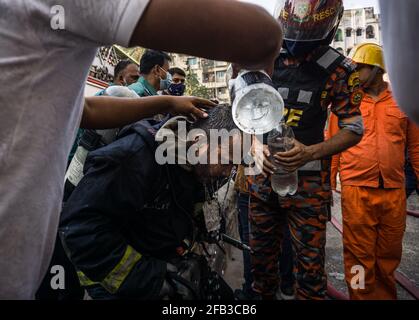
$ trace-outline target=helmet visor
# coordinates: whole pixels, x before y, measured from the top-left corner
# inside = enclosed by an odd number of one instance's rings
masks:
[[[296,41],[318,41],[326,39],[330,33],[339,23],[343,8],[342,0],[278,0],[276,6],[275,15],[281,23],[283,27],[285,40]]]

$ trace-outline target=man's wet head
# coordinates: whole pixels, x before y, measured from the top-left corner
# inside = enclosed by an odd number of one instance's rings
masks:
[[[232,117],[231,107],[226,105],[220,105],[207,111],[208,117],[192,123],[183,117],[171,118],[156,135],[156,141],[162,142],[156,152],[156,159],[159,164],[174,164],[181,165],[196,174],[198,179],[204,182],[216,177],[225,177],[229,175],[234,164],[240,164],[242,156],[242,134],[235,124]]]
[[[206,159],[208,162],[201,162],[193,166],[193,169],[199,179],[204,181],[219,177],[225,177],[229,176],[234,164],[241,160],[241,148],[242,134],[233,121],[231,109],[230,105],[220,105],[208,111],[208,118],[199,120],[191,125],[192,130],[196,129],[197,135],[196,139],[201,139],[199,135],[206,134],[206,140],[192,142],[197,155],[202,159]]]

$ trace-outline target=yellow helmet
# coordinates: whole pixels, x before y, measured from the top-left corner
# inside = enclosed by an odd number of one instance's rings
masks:
[[[359,45],[352,50],[350,54],[350,58],[357,63],[361,64],[365,64],[373,66],[379,67],[385,71],[385,67],[383,51],[382,47],[380,45],[373,43],[364,43]]]

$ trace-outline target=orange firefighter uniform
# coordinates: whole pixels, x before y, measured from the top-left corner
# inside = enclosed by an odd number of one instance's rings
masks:
[[[336,188],[336,176],[339,171],[342,188],[342,203],[344,258],[346,279],[351,299],[397,299],[396,284],[394,274],[401,260],[402,250],[402,242],[406,224],[406,205],[404,168],[405,162],[405,151],[407,146],[417,177],[419,174],[419,128],[412,123],[399,109],[389,89],[386,89],[377,99],[367,94],[361,104],[361,108],[365,129],[364,137],[358,145],[334,157],[332,163],[332,188]],[[337,116],[332,115],[329,124],[328,132],[330,137],[335,135],[339,129]],[[365,280],[363,285],[360,271],[364,270]]]

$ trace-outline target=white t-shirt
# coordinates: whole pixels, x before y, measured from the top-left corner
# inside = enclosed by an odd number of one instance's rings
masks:
[[[385,52],[386,67],[389,74],[393,92],[402,110],[419,125],[419,92],[417,83],[419,75],[419,35],[418,31],[419,27],[419,0],[405,0],[401,1],[389,0],[380,0],[380,5],[382,21],[382,33]]]
[[[64,177],[68,155],[81,117],[84,87],[90,66],[99,46],[115,44],[127,46],[134,30],[149,0],[0,0],[0,299],[32,299],[47,269],[53,250],[61,207]],[[51,23],[55,28],[64,26],[64,30],[51,28]]]

